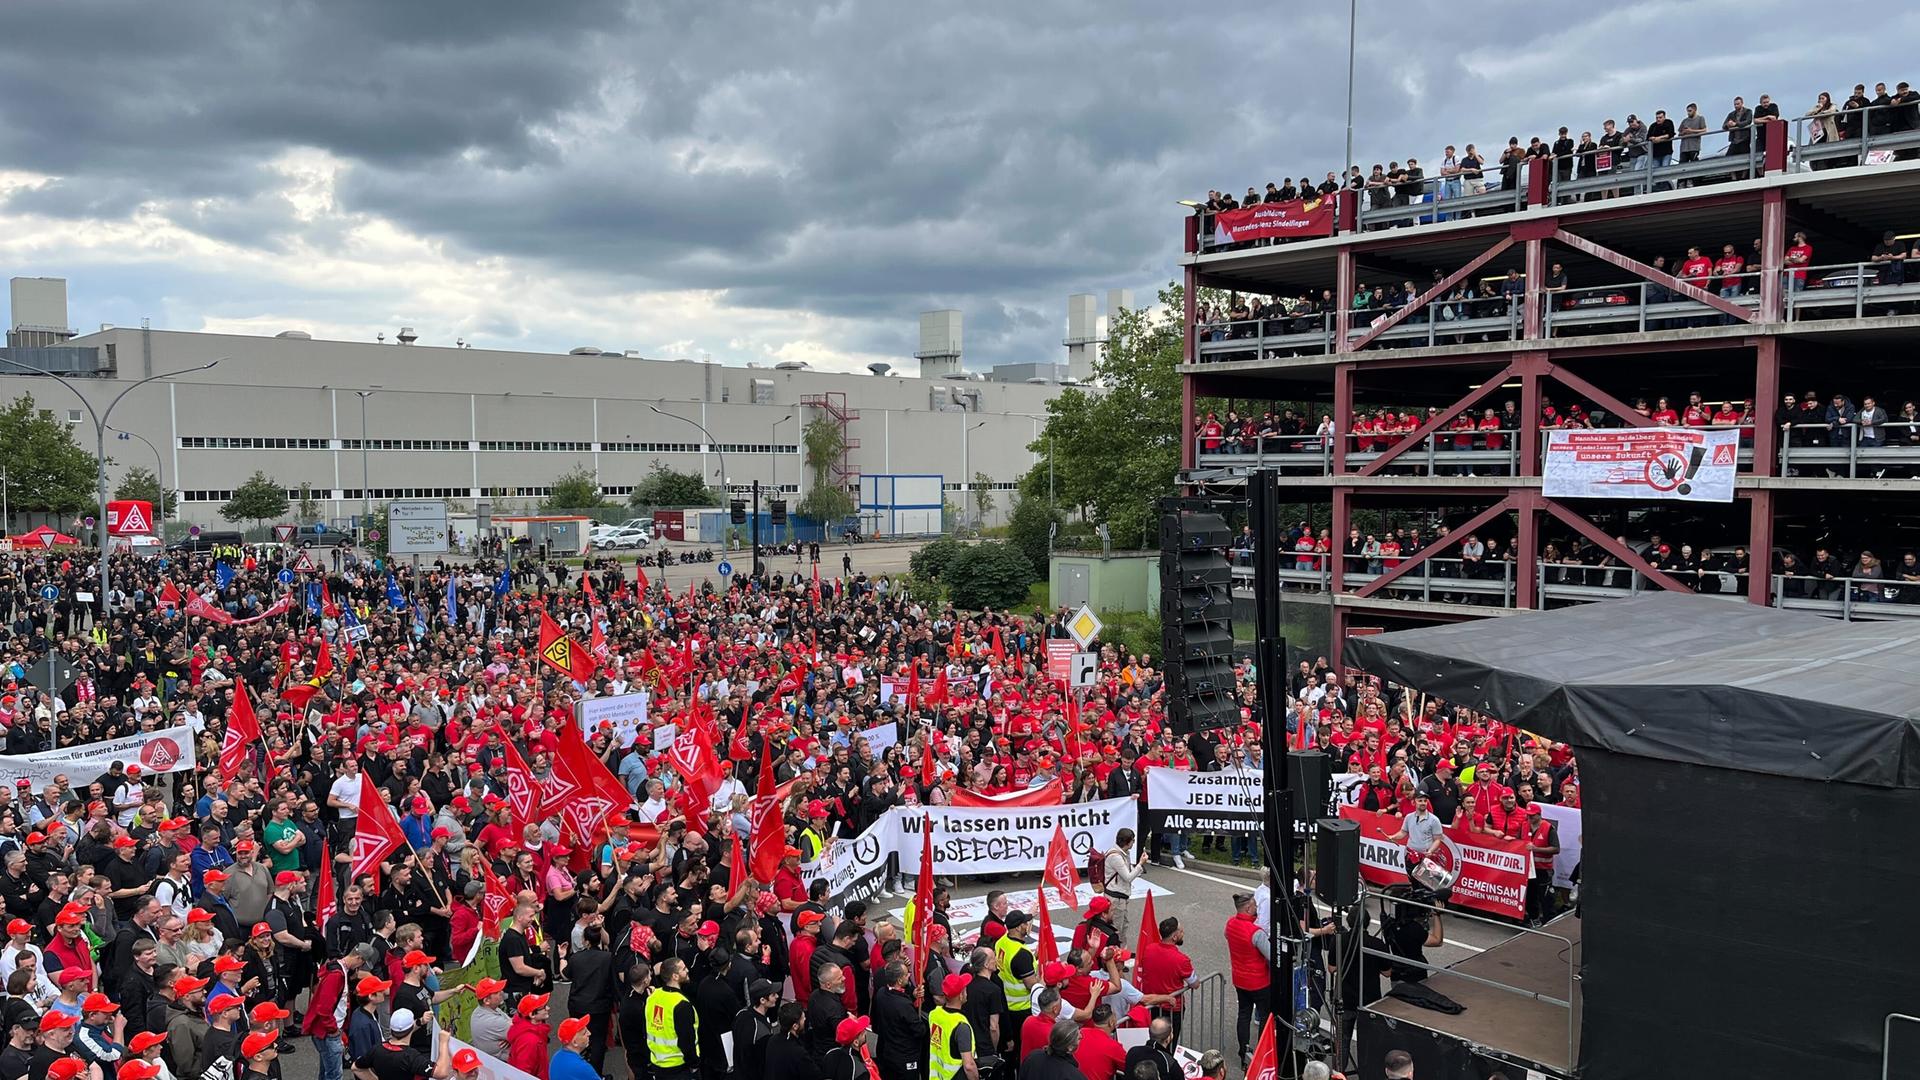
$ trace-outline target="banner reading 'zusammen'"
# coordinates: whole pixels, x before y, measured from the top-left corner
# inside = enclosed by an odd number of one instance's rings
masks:
[[[1149,831],[1158,830],[1253,834],[1261,832],[1264,808],[1264,783],[1261,770],[1230,768],[1212,772],[1200,772],[1164,767],[1151,767],[1146,770],[1147,815],[1144,823]]]

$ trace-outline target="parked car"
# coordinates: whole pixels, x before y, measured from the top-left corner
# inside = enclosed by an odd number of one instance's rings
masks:
[[[238,546],[244,543],[243,533],[236,531],[218,531],[204,530],[196,536],[189,536],[167,546],[167,550],[179,552],[206,552],[218,546]]]
[[[643,549],[650,543],[650,536],[642,530],[620,527],[616,527],[603,532],[589,531],[589,543],[596,548],[617,549]]]
[[[295,545],[322,546],[351,545],[353,540],[351,533],[347,530],[317,525],[299,525],[294,540]]]

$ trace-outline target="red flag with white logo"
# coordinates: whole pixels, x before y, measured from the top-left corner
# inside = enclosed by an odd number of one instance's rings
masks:
[[[764,738],[755,798],[750,808],[751,842],[751,870],[753,878],[763,884],[771,883],[778,871],[786,846],[786,835],[775,784],[770,738]]]
[[[405,835],[391,808],[382,797],[383,789],[363,774],[355,833],[352,842],[349,876],[352,880],[369,873],[377,874],[378,868],[387,857],[406,843]]]
[[[1277,1044],[1273,1016],[1269,1013],[1245,1071],[1245,1080],[1277,1080],[1278,1072]]]
[[[595,842],[607,818],[614,812],[632,805],[632,796],[600,759],[592,753],[575,723],[563,724],[558,736],[558,748],[551,771],[557,782],[555,787],[546,791],[546,814],[559,813],[564,828],[582,847]]]
[[[503,729],[498,729],[503,743],[507,784],[507,798],[514,820],[516,833],[530,823],[537,823],[547,816],[541,789],[535,780],[529,765]]]
[[[1078,912],[1079,908],[1077,897],[1078,876],[1070,845],[1064,833],[1063,825],[1057,821],[1055,833],[1049,843],[1042,881],[1042,891],[1048,886],[1052,886],[1060,892],[1064,902]]]

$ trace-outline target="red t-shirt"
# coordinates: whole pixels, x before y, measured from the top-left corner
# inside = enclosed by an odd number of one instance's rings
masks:
[[[1679,416],[1671,408],[1656,410],[1650,414],[1650,418],[1657,424],[1675,426],[1679,425]]]
[[[1126,1050],[1116,1039],[1102,1028],[1083,1026],[1081,1032],[1081,1041],[1075,1052],[1075,1060],[1080,1070],[1088,1080],[1114,1080],[1125,1065]]]
[[[1702,288],[1707,286],[1714,264],[1703,255],[1687,259],[1682,265],[1680,276],[1682,280],[1691,285]]]
[[[1055,1021],[1044,1014],[1030,1015],[1022,1024],[1019,1039],[1020,1061],[1024,1061],[1033,1051],[1046,1048]]]
[[[1718,425],[1733,425],[1738,423],[1740,418],[1738,413],[1729,409],[1715,411],[1711,417],[1711,423]]]
[[[1714,416],[1709,409],[1703,405],[1698,406],[1690,405],[1685,409],[1681,420],[1686,426],[1693,427],[1705,426],[1712,422]]]
[[[1737,255],[1724,256],[1715,262],[1714,267],[1720,289],[1738,287],[1741,283],[1737,276],[1745,269],[1745,262],[1743,258]]]
[[[1194,972],[1193,962],[1178,947],[1162,941],[1148,945],[1137,958],[1134,982],[1138,989],[1147,994],[1169,994],[1182,987]],[[1171,1007],[1175,1012],[1180,1010],[1183,999],[1177,997]]]
[[[1499,450],[1504,448],[1504,433],[1500,430],[1501,426],[1498,418],[1485,418],[1480,421],[1478,429],[1485,433],[1485,444],[1487,450]]]

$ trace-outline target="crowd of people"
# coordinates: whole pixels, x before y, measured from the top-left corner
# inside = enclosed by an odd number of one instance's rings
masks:
[[[1413,157],[1365,169],[1352,163],[1343,174],[1330,170],[1318,183],[1308,175],[1267,183],[1263,191],[1249,185],[1242,198],[1221,190],[1210,191],[1198,209],[1209,214],[1265,203],[1315,199],[1347,189],[1357,192],[1368,209],[1382,210],[1482,194],[1490,190],[1513,191],[1523,183],[1522,171],[1530,161],[1550,160],[1555,178],[1562,183],[1641,171],[1657,172],[1669,164],[1699,161],[1704,153],[1730,158],[1728,176],[1744,177],[1760,125],[1788,121],[1770,94],[1762,93],[1751,107],[1743,96],[1734,96],[1720,124],[1713,127],[1698,103],[1689,103],[1677,117],[1655,108],[1647,120],[1630,111],[1623,123],[1612,117],[1602,121],[1600,133],[1560,126],[1551,141],[1535,135],[1525,145],[1514,135],[1498,152],[1483,152],[1473,143],[1446,145],[1430,170]],[[1920,93],[1901,80],[1890,91],[1887,82],[1876,83],[1871,97],[1863,82],[1839,105],[1824,91],[1800,117],[1807,120],[1805,139],[1808,144],[1835,144],[1920,130]],[[1861,163],[1860,155],[1823,158],[1815,167],[1830,168]],[[1710,134],[1725,137],[1724,147],[1704,145]],[[1914,158],[1916,150],[1899,149],[1898,159]],[[1588,193],[1567,198],[1598,197],[1606,193]],[[1411,225],[1415,218],[1394,222]]]
[[[321,1080],[475,1077],[486,1053],[545,1080],[718,1077],[973,1078],[997,1061],[1035,1077],[1172,1077],[1182,989],[1194,979],[1182,917],[1157,919],[1158,946],[1134,955],[1130,885],[1151,859],[1181,860],[1188,837],[1123,833],[1101,862],[1097,895],[1058,964],[1035,964],[1031,921],[995,896],[978,939],[957,932],[939,889],[924,976],[908,961],[909,927],[856,900],[834,908],[798,871],[833,835],[856,836],[892,806],[950,803],[961,785],[996,794],[1058,781],[1068,801],[1143,794],[1145,765],[1259,765],[1258,717],[1219,736],[1213,761],[1197,760],[1166,723],[1164,680],[1149,658],[1104,649],[1098,683],[1069,723],[1061,686],[1043,675],[1045,640],[1066,636],[1062,614],[965,613],[918,603],[883,575],[820,576],[810,567],[726,589],[670,590],[620,561],[409,566],[354,552],[287,587],[278,561],[248,553],[112,558],[111,614],[96,615],[97,566],[89,552],[61,549],[0,556],[0,607],[13,632],[0,647],[6,752],[22,755],[185,725],[196,743],[196,767],[156,773],[137,760],[0,789],[0,888],[11,942],[0,955],[10,1049],[0,1053],[0,1080],[222,1080],[279,1076],[279,1054],[314,1052]],[[527,821],[516,800],[554,780],[574,737],[577,702],[647,688],[649,723],[627,733],[602,725],[578,736],[627,796],[590,838],[553,813]],[[705,731],[722,775],[696,784],[650,734],[668,722]],[[546,621],[598,660],[587,678],[560,675],[542,644]],[[779,829],[780,867],[765,882],[732,862],[735,838],[749,843]],[[390,813],[405,841],[377,865],[360,865],[367,823]],[[485,940],[497,940],[499,978],[441,981]],[[471,1047],[455,1046],[435,1009],[460,996],[471,1010]],[[756,826],[753,799],[763,768],[783,787],[775,815]],[[50,653],[71,667],[71,684],[44,687],[28,674]],[[898,740],[876,755],[859,732],[892,722]],[[1119,1053],[1115,1030],[1146,1026],[1146,1044]],[[1203,1064],[1225,1076],[1218,1047]]]

